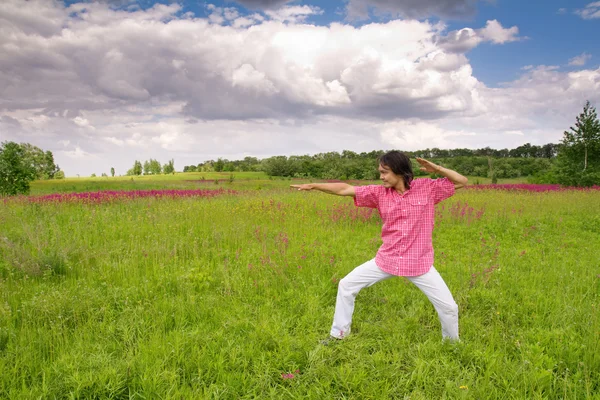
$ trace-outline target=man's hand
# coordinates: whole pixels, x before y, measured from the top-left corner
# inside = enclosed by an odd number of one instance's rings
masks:
[[[419,164],[421,165],[420,170],[430,173],[437,173],[439,172],[441,167],[427,160],[417,157],[416,159]]]
[[[298,190],[307,190],[309,191],[314,189],[313,185],[311,184],[302,184],[298,185],[290,185],[290,187],[295,188]]]

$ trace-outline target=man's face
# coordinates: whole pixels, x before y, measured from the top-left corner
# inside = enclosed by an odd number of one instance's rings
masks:
[[[387,166],[383,165],[379,165],[379,169],[380,177],[385,187],[395,187],[401,181],[402,177],[396,174]]]

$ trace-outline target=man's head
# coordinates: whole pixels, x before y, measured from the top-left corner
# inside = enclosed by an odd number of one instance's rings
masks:
[[[405,189],[410,189],[410,184],[414,178],[411,161],[405,154],[399,151],[394,150],[386,153],[379,157],[378,161],[379,163],[379,167],[380,177],[386,186],[396,187],[398,180],[402,180]]]

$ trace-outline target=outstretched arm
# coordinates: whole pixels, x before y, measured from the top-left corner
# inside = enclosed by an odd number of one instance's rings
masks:
[[[454,182],[455,189],[459,189],[467,185],[468,179],[455,171],[439,166],[431,162],[421,158],[416,157],[416,161],[421,165],[420,170],[430,173],[436,173],[441,175],[449,179],[453,184]]]
[[[350,196],[355,197],[355,193],[354,186],[349,185],[345,183],[310,183],[312,184],[290,185],[290,186],[299,190],[317,190],[325,193],[337,195],[342,196]]]

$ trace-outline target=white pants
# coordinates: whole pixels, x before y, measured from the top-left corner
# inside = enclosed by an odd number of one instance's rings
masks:
[[[376,264],[374,258],[357,267],[339,282],[334,318],[330,334],[334,337],[342,339],[350,333],[355,299],[360,290],[381,281],[396,276],[382,271]],[[458,340],[458,307],[444,281],[433,265],[428,272],[419,276],[406,277],[422,291],[432,303],[438,314],[442,329],[443,339]]]

